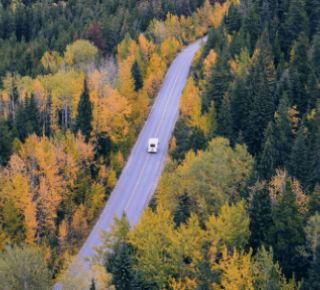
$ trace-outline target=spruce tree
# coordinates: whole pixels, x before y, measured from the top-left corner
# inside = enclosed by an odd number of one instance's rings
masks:
[[[308,18],[305,7],[305,0],[291,0],[289,10],[286,19],[284,33],[281,40],[284,45],[284,51],[288,57],[290,52],[290,48],[293,41],[297,39],[299,34],[303,32],[307,34],[309,33],[309,27]]]
[[[135,61],[132,66],[131,72],[134,80],[135,91],[139,91],[143,86],[143,78],[139,65],[137,61]]]
[[[310,175],[308,181],[309,181],[309,185],[312,189],[316,184],[320,184],[320,114],[319,111],[315,119],[312,132],[312,136],[311,149],[309,150],[311,158],[311,162],[308,165],[310,164]]]
[[[309,204],[308,208],[309,208],[308,212],[308,216],[312,216],[318,213],[319,215],[320,213],[320,185],[316,185],[315,188],[311,194],[309,200]]]
[[[276,166],[283,168],[286,163],[289,159],[290,155],[291,145],[293,141],[293,137],[292,130],[290,122],[289,110],[290,108],[288,98],[286,94],[281,98],[278,108],[277,113],[275,120],[275,149],[277,153]]]
[[[89,92],[87,84],[87,82],[85,79],[84,84],[84,89],[79,101],[77,113],[76,124],[76,131],[81,131],[81,132],[85,137],[87,142],[89,140],[92,129],[92,121],[93,117],[92,112],[92,104],[90,100]]]
[[[91,285],[89,290],[96,290],[95,281],[93,278],[91,281]]]
[[[311,167],[310,154],[310,150],[309,139],[305,131],[305,128],[302,126],[299,131],[293,146],[287,168],[291,176],[296,177],[301,183],[303,187],[307,186],[310,176]]]
[[[133,272],[132,267],[133,267],[132,254],[132,248],[129,244],[125,242],[121,242],[118,247],[114,249],[114,252],[112,256],[110,256],[108,264],[108,269],[112,274],[112,283],[116,288],[118,290],[128,290],[132,289]]]
[[[6,165],[6,164],[9,159],[12,152],[12,146],[13,136],[11,131],[6,121],[4,120],[0,117],[0,164],[2,165]]]
[[[305,290],[316,290],[320,289],[320,274],[319,276],[320,270],[320,246],[317,247],[317,252],[316,259],[312,262],[307,274],[307,277],[304,282],[303,285],[302,289]]]
[[[265,140],[263,145],[261,154],[259,159],[257,168],[261,179],[269,180],[273,175],[275,171],[277,164],[278,156],[279,158],[278,153],[276,149],[276,141],[274,129],[274,124],[273,122],[269,122],[268,126],[265,133]]]
[[[204,97],[204,109],[207,111],[209,107],[210,103],[214,102],[218,116],[221,110],[223,98],[229,86],[229,84],[232,79],[228,62],[227,55],[223,52],[218,58],[216,63],[213,67],[211,74],[207,82]]]
[[[313,47],[312,53],[311,64],[315,73],[318,79],[319,77],[320,79],[320,28],[319,30],[315,36],[313,42],[312,49]]]
[[[251,234],[250,239],[250,245],[256,250],[262,245],[267,245],[269,242],[269,232],[271,228],[272,224],[272,217],[271,202],[268,189],[265,184],[261,183],[261,184],[257,183],[254,188],[251,199],[249,207],[250,223],[250,230]]]
[[[247,121],[246,128],[244,128],[244,137],[249,149],[252,154],[256,154],[260,152],[261,146],[264,136],[264,132],[268,124],[272,120],[275,110],[276,102],[275,95],[276,73],[270,45],[268,41],[268,35],[265,31],[258,43],[255,58],[252,66],[250,69],[248,77],[248,89],[250,101],[249,104],[249,113],[247,117]]]
[[[271,240],[274,251],[275,257],[280,263],[287,277],[291,277],[294,272],[298,275],[301,270],[300,267],[301,263],[298,262],[300,258],[298,248],[304,244],[304,237],[302,217],[300,215],[296,201],[296,195],[292,190],[292,185],[290,180],[286,180],[285,188],[279,199],[273,208],[272,213],[273,226],[270,232],[271,234]]]

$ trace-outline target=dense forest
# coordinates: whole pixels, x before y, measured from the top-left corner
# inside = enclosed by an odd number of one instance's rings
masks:
[[[182,47],[207,34],[207,42],[197,54],[181,101],[180,114],[169,148],[169,159],[153,199],[136,227],[131,228],[125,216],[116,219],[111,232],[104,234],[104,242],[93,262],[97,274],[90,289],[254,290],[316,290],[320,289],[320,3],[316,0],[296,0],[164,1],[75,1],[4,1],[0,10],[1,55],[0,72],[2,79],[0,98],[0,247],[0,284],[12,285],[12,289],[21,289],[26,277],[32,289],[50,289],[53,279],[58,279],[90,230],[116,182],[130,150],[160,87],[168,66]],[[70,289],[81,289],[81,281],[63,276]]]
[[[150,207],[143,216],[138,226],[130,230],[125,217],[119,220],[112,234],[106,235],[105,249],[113,249],[112,255],[106,250],[102,255],[116,289],[136,289],[137,282],[140,289],[298,289],[314,290],[320,289],[320,242],[320,105],[319,101],[320,89],[320,2],[310,0],[274,1],[257,1],[243,0],[232,3],[223,19],[212,24],[205,47],[197,54],[189,80],[182,97],[180,115],[170,147],[171,160],[167,166]]]

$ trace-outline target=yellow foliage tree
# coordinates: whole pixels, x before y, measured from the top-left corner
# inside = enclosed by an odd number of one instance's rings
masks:
[[[191,126],[196,126],[201,127],[201,101],[200,92],[195,83],[192,77],[191,76],[188,80],[187,84],[183,92],[180,108],[181,113],[182,115],[186,120],[188,125]]]
[[[218,265],[216,262],[216,257],[214,252],[213,254],[212,261],[214,270],[221,271],[220,283],[213,283],[212,288],[214,290],[254,290],[254,282],[252,272],[252,250],[248,254],[240,253],[235,251],[230,255],[226,247],[222,252],[222,257]]]

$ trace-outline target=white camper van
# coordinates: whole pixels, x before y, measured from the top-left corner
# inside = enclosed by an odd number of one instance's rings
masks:
[[[158,138],[149,138],[148,143],[148,153],[157,153],[159,142]]]

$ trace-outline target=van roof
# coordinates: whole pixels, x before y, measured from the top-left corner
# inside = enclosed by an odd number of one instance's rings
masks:
[[[158,138],[149,138],[149,143],[158,143]]]

